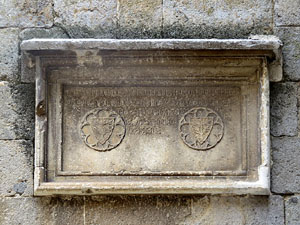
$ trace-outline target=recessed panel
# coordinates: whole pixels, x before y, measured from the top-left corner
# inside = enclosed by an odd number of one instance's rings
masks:
[[[210,85],[194,87],[121,87],[77,86],[63,85],[62,120],[62,137],[63,141],[62,148],[62,170],[70,172],[75,171],[99,172],[108,174],[123,173],[155,173],[179,173],[209,171],[243,171],[245,167],[242,162],[243,150],[242,141],[243,135],[242,124],[243,100],[240,86],[214,86]]]
[[[96,176],[99,180],[103,176],[193,176],[235,176],[246,177],[251,174],[250,167],[257,165],[258,161],[251,161],[259,155],[255,149],[258,141],[258,109],[259,81],[257,76],[259,60],[223,59],[219,62],[209,57],[192,57],[194,63],[188,68],[174,65],[170,67],[174,58],[158,57],[159,66],[150,63],[146,59],[154,56],[148,55],[135,68],[131,63],[136,61],[137,56],[129,58],[127,54],[117,57],[121,63],[126,59],[126,65],[111,66],[104,69],[98,68],[93,65],[76,67],[66,69],[52,68],[48,71],[49,112],[50,130],[49,141],[49,178],[56,180],[55,177],[70,176],[80,180],[85,176]],[[185,74],[185,70],[195,70],[194,75]],[[215,66],[206,67],[204,62],[209,62]],[[108,56],[113,59],[108,61],[110,65],[114,62],[114,57]],[[183,61],[189,61],[184,56]]]

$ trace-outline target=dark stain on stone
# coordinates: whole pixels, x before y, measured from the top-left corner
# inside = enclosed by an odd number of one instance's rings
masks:
[[[46,115],[45,101],[44,100],[40,102],[39,102],[36,108],[36,112],[37,116],[41,116],[39,117]]]
[[[16,121],[14,125],[16,137],[18,139],[34,140],[34,124],[35,118],[34,114],[35,98],[35,88],[34,84],[16,84],[18,85],[13,85],[11,86],[12,92],[12,97],[14,101],[14,110],[17,112],[18,116]]]
[[[292,197],[290,200],[292,203],[297,204],[298,203],[298,199],[296,197]]]
[[[17,193],[18,194],[22,195],[25,191],[27,187],[27,185],[26,181],[21,181],[23,182],[18,183],[13,186],[13,191]]]

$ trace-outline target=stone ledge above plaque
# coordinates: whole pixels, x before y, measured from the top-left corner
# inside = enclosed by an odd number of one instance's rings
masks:
[[[261,39],[231,40],[122,40],[100,39],[36,39],[25,41],[21,44],[22,53],[26,60],[22,60],[24,68],[28,67],[27,61],[35,68],[36,96],[35,171],[34,194],[39,195],[73,194],[78,195],[113,194],[156,194],[160,193],[195,194],[203,193],[252,194],[268,194],[270,183],[269,96],[269,75],[273,75],[273,80],[281,80],[281,43],[278,39],[265,37]]]

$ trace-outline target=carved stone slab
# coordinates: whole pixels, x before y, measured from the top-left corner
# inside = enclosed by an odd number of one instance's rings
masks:
[[[269,96],[268,75],[270,64],[276,60],[280,42],[252,40],[229,41],[232,47],[228,48],[226,41],[206,40],[125,40],[32,40],[23,42],[21,47],[26,55],[34,59],[36,67],[36,91],[37,113],[36,118],[35,195],[71,194],[138,193],[210,193],[269,194],[269,121],[268,106]],[[177,46],[175,50],[169,46]]]

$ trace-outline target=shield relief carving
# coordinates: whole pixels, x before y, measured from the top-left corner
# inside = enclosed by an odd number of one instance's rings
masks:
[[[214,118],[212,117],[205,117],[201,118],[192,118],[190,122],[190,131],[200,144],[204,144],[203,143],[208,137],[211,131],[213,126]]]
[[[125,135],[125,124],[122,117],[114,111],[97,108],[92,110],[85,114],[80,124],[80,134],[84,142],[88,147],[98,151],[107,151],[112,149],[118,146],[122,141]]]
[[[223,136],[224,132],[224,125],[222,120],[220,116],[213,110],[208,108],[202,107],[196,107],[198,108],[193,108],[188,111],[184,114],[179,122],[179,129],[180,135],[184,143],[189,147],[196,150],[208,150],[212,148],[218,144],[221,140]]]

